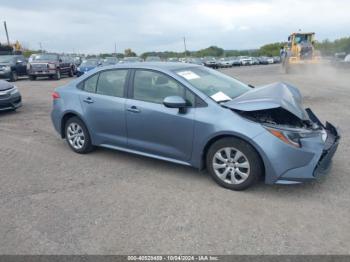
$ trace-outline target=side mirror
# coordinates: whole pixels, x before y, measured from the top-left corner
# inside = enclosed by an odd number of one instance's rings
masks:
[[[167,96],[169,97],[164,98],[163,102],[164,106],[165,106],[169,108],[176,108],[181,109],[186,107],[187,105],[187,103],[182,97],[178,96]]]

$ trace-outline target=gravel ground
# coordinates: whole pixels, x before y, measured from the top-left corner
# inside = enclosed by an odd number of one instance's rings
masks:
[[[350,254],[350,163],[349,159],[350,97],[350,72],[336,72],[330,69],[284,75],[278,65],[225,69],[221,71],[255,85],[279,81],[287,81],[299,87],[305,98],[305,106],[310,106],[319,117],[341,127],[343,136],[329,176],[317,182],[293,186],[284,186],[259,184],[245,192],[234,192],[217,186],[206,172],[200,173],[196,169],[101,148],[86,156],[73,153],[54,131],[49,116],[51,108],[51,94],[54,88],[71,80],[66,78],[59,81],[45,80],[31,81],[23,79],[16,83],[22,93],[24,106],[16,112],[0,114],[0,254],[9,254],[202,254]]]

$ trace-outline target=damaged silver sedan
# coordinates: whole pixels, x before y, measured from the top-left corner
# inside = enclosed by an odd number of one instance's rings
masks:
[[[100,68],[94,70],[63,87],[57,88],[53,95],[52,121],[56,130],[68,143],[72,150],[78,153],[88,153],[96,146],[106,147],[195,167],[201,169],[206,168],[217,183],[224,187],[236,190],[242,190],[252,185],[262,176],[268,184],[278,183],[291,184],[315,179],[327,171],[340,139],[337,129],[329,123],[323,125],[310,109],[303,109],[301,95],[297,89],[285,83],[278,83],[254,88],[214,70],[201,66],[178,63],[133,63]]]

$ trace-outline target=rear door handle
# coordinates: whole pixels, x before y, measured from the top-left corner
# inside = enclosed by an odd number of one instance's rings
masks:
[[[127,111],[135,113],[140,113],[141,112],[136,106],[132,106],[128,108],[127,107]]]
[[[88,97],[83,100],[86,104],[87,103],[90,104],[94,102],[91,97]]]

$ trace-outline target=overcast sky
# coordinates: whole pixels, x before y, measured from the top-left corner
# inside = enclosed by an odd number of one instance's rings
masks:
[[[44,49],[51,51],[68,52],[72,51],[90,53],[113,52],[115,41],[117,45],[117,51],[122,52],[127,48],[131,48],[138,53],[149,51],[163,51],[168,50],[183,51],[183,36],[187,37],[187,50],[195,50],[214,45],[227,49],[246,49],[257,48],[266,43],[286,40],[289,33],[301,29],[305,31],[315,31],[318,40],[331,39],[350,35],[350,1],[346,0],[220,0],[71,0],[0,0],[0,20],[6,20],[11,41],[19,40],[31,49],[38,49],[40,41]],[[2,24],[0,34],[0,42],[5,42],[6,38]]]

